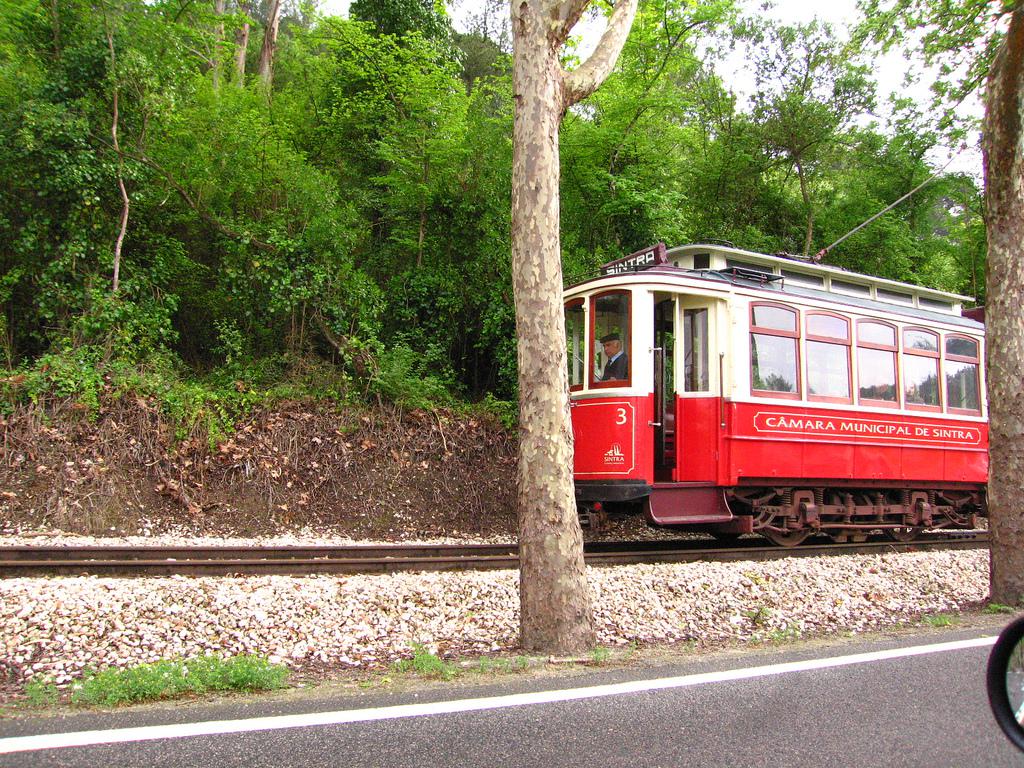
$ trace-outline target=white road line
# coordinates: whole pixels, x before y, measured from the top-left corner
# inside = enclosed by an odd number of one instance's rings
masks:
[[[254,718],[36,735],[0,739],[0,754],[60,748],[248,732],[352,723],[503,708],[568,701],[678,688],[889,660],[920,655],[990,646],[996,642],[995,636],[834,657],[769,665],[725,671],[593,686],[573,689],[544,691],[491,697],[353,710]]]

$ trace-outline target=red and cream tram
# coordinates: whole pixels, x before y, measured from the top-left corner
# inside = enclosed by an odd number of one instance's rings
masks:
[[[904,541],[926,528],[970,528],[985,508],[988,433],[984,381],[984,327],[961,312],[965,297],[798,260],[743,251],[719,245],[691,245],[670,249],[660,245],[605,266],[600,277],[575,285],[564,292],[577,502],[582,515],[594,517],[623,504],[642,509],[651,523],[707,530],[721,537],[756,532],[782,545],[796,545],[813,533],[825,533],[840,541],[856,541],[877,530]]]

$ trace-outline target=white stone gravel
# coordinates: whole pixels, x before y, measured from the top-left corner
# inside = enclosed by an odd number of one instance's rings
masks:
[[[0,669],[23,679],[43,674],[67,685],[84,670],[204,654],[261,654],[294,667],[318,662],[353,667],[382,667],[408,654],[416,642],[448,657],[515,650],[518,630],[518,572],[491,572],[295,577],[109,579],[93,577],[12,579],[0,581]],[[696,642],[704,644],[849,631],[859,632],[905,622],[925,614],[951,612],[986,599],[988,592],[988,552],[983,550],[787,559],[778,561],[620,566],[589,569],[600,645]]]

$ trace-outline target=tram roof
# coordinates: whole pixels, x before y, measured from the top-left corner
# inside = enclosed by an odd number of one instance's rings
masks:
[[[568,291],[611,278],[632,277],[636,282],[649,278],[671,276],[764,290],[771,293],[839,303],[845,306],[893,313],[932,322],[943,322],[983,333],[984,325],[961,314],[962,302],[974,300],[970,297],[867,275],[793,258],[756,253],[716,244],[693,244],[662,250],[656,263],[602,275],[570,286]],[[637,259],[636,254],[613,264]],[[651,249],[637,253],[646,255]]]

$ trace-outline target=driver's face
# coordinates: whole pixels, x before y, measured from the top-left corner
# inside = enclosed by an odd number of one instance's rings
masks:
[[[621,342],[613,340],[612,341],[604,342],[602,346],[605,354],[608,357],[612,357],[618,352],[621,347]]]

